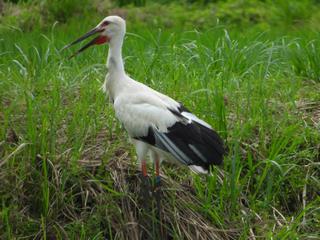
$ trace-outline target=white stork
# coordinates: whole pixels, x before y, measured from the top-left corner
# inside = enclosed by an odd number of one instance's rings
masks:
[[[217,165],[223,163],[223,156],[225,152],[222,140],[209,124],[194,115],[180,103],[167,96],[156,91],[143,84],[132,79],[126,74],[122,57],[122,46],[126,30],[126,26],[125,22],[121,17],[115,16],[108,16],[101,21],[97,26],[81,37],[64,47],[63,49],[67,48],[95,34],[99,35],[75,52],[71,57],[76,55],[92,45],[98,44],[109,43],[109,50],[107,60],[108,73],[105,79],[103,88],[108,94],[115,111],[116,116],[127,131],[136,149],[138,161],[141,165],[142,175],[147,178],[147,171],[146,160],[149,153],[155,166],[157,179],[160,180],[159,169],[160,161],[167,160],[186,165],[192,170],[197,173],[207,173],[211,165]]]

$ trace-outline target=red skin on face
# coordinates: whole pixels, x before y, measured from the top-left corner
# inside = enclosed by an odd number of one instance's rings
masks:
[[[95,44],[99,45],[109,41],[109,39],[105,36],[100,36],[100,37],[96,39]]]

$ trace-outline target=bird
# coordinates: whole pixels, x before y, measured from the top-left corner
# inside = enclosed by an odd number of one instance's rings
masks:
[[[194,173],[208,174],[212,165],[219,165],[223,163],[223,159],[226,151],[223,140],[219,135],[208,123],[194,115],[181,103],[133,79],[126,74],[122,54],[122,47],[126,32],[126,23],[124,19],[118,16],[107,16],[98,25],[82,36],[64,47],[66,49],[94,35],[98,35],[69,57],[71,58],[93,45],[109,44],[106,66],[108,70],[102,89],[106,92],[113,107],[117,118],[120,121],[127,132],[136,150],[137,158],[138,162],[141,167],[141,172],[143,177],[148,177],[147,166],[148,159],[150,158],[155,167],[155,175],[160,183],[160,164],[163,160],[188,166]]]

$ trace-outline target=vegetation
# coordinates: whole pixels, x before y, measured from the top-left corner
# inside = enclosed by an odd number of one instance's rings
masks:
[[[80,1],[63,0],[57,1],[7,1],[1,4],[3,14],[0,21],[0,239],[138,239],[142,236],[148,239],[208,239],[316,239],[320,234],[320,82],[319,49],[320,4],[316,1],[253,1],[159,1],[129,1]],[[136,169],[134,152],[106,97],[100,90],[105,74],[106,45],[93,48],[68,61],[69,52],[59,52],[62,47],[95,25],[107,14],[126,15],[128,33],[125,41],[124,52],[127,72],[136,79],[183,102],[188,108],[211,124],[225,138],[229,151],[223,167],[213,169],[213,176],[195,176],[186,169],[163,165],[164,183],[161,191],[162,209],[158,208],[153,196],[149,203],[141,202],[139,173]]]

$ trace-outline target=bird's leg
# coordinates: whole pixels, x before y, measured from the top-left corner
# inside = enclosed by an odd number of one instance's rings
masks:
[[[150,155],[152,160],[154,164],[155,172],[155,178],[153,182],[154,184],[154,191],[156,191],[159,187],[161,183],[160,172],[160,159],[158,153],[154,151],[151,151],[151,155]]]
[[[161,184],[160,167],[160,162],[158,156],[155,160],[155,176],[154,187],[154,191],[153,193],[156,199],[158,207],[159,212],[160,212],[160,208],[161,190]]]
[[[147,165],[145,160],[142,160],[141,163],[141,169],[143,177],[148,177],[147,172]]]
[[[149,178],[147,172],[147,165],[146,160],[142,160],[141,163],[142,182],[142,187],[141,191],[143,195],[143,196],[145,199],[145,201],[150,194],[150,183]]]
[[[155,189],[159,188],[161,186],[161,182],[160,169],[160,161],[158,157],[157,157],[155,161],[155,170],[156,174],[155,183]]]
[[[146,156],[148,152],[148,144],[147,146],[144,142],[138,141],[133,141],[135,145],[138,158],[138,162],[139,162],[141,167],[142,183],[141,189],[145,196],[145,198],[147,194],[150,195],[149,193],[150,191],[150,184],[147,172],[147,167]]]

